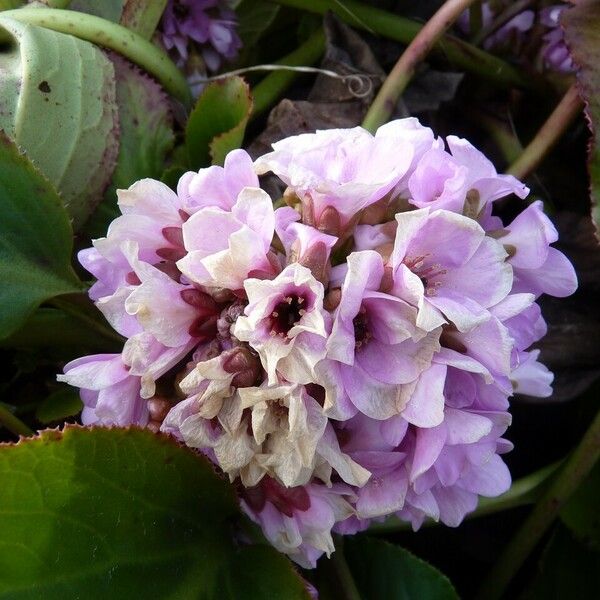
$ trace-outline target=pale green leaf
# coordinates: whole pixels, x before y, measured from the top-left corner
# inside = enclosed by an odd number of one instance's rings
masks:
[[[4,52],[0,52],[0,70],[4,75],[0,80],[0,105],[5,107],[0,113],[0,126],[27,154],[30,159],[55,186],[63,199],[76,228],[82,224],[99,202],[112,174],[118,153],[118,132],[114,74],[112,64],[99,49],[92,44],[69,35],[22,23],[0,14],[0,26],[10,33],[15,42]]]
[[[82,285],[71,268],[72,233],[67,214],[56,192],[48,181],[34,168],[26,157],[20,154],[13,142],[0,132],[0,282],[0,338],[4,338],[20,328],[27,318],[44,300],[60,294],[81,291]]]

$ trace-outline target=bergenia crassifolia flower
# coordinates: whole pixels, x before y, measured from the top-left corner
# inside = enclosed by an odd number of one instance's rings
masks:
[[[194,51],[200,52],[204,65],[204,71],[214,72],[218,70],[223,60],[233,60],[242,45],[236,31],[237,23],[235,13],[230,7],[228,0],[168,0],[160,25],[160,34],[162,43],[167,50],[171,52],[179,65],[183,66]]]
[[[539,351],[532,347],[547,331],[537,300],[541,293],[561,297],[574,293],[577,283],[571,263],[553,246],[558,234],[538,201],[529,205],[508,224],[494,214],[494,202],[513,193],[524,201],[529,190],[514,177],[498,174],[491,162],[467,141],[453,136],[442,141],[414,118],[387,123],[373,135],[360,128],[302,134],[274,144],[273,150],[253,163],[243,149],[230,152],[223,165],[184,174],[175,193],[158,181],[144,180],[119,193],[120,216],[111,225],[107,234],[78,256],[97,280],[89,294],[109,321],[127,339],[122,354],[84,357],[67,364],[59,379],[81,388],[84,424],[146,426],[166,433],[206,455],[236,486],[244,509],[276,547],[307,568],[323,554],[333,552],[332,532],[351,534],[393,513],[417,528],[428,518],[456,527],[476,506],[479,496],[496,496],[509,489],[511,478],[502,456],[512,445],[503,437],[511,421],[508,398],[515,392],[544,397],[551,393],[552,374],[538,361]],[[271,170],[285,183],[288,205],[276,209],[256,176]]]

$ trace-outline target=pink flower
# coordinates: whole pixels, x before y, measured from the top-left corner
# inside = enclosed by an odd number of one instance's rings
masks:
[[[289,381],[297,383],[310,383],[313,379],[312,370],[316,363],[324,357],[328,323],[327,316],[323,308],[323,285],[315,279],[309,270],[295,263],[288,266],[273,280],[248,279],[244,284],[249,303],[245,310],[245,315],[237,319],[233,333],[239,340],[247,342],[259,354],[271,385],[277,382],[277,371]]]
[[[275,224],[272,202],[268,194],[258,188],[243,188],[230,211],[214,206],[202,208],[192,215],[183,225],[183,241],[187,254],[177,262],[177,267],[191,282],[211,288],[223,288],[235,291],[243,290],[245,279],[256,274],[272,276],[279,270],[270,247]]]

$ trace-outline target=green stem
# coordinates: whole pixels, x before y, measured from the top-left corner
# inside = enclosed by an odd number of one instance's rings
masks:
[[[459,16],[463,12],[477,0],[447,0],[441,7],[427,22],[410,43],[389,74],[374,100],[363,122],[363,127],[373,133],[379,126],[388,121],[394,111],[399,98],[413,77],[417,67],[427,56],[434,46],[438,42]]]
[[[79,38],[110,49],[121,54],[157,79],[167,91],[177,98],[188,108],[192,102],[191,92],[185,77],[162,50],[136,33],[120,25],[93,15],[73,11],[47,8],[21,8],[2,13],[2,18],[11,18],[17,21],[47,28],[55,31],[73,35]]]
[[[575,83],[569,89],[550,116],[524,150],[520,157],[508,168],[507,173],[514,175],[517,179],[522,179],[534,171],[558,141],[583,108],[583,103],[580,97]]]
[[[483,25],[483,12],[482,1],[480,0],[469,8],[469,32],[471,36],[477,35],[481,29]]]
[[[0,402],[0,424],[17,436],[33,436],[35,432],[13,414],[4,404]]]
[[[48,301],[48,304],[53,306],[61,310],[65,313],[73,317],[88,327],[92,331],[106,339],[121,344],[124,342],[124,338],[114,331],[88,314],[75,303],[63,298],[57,297]]]
[[[477,46],[481,44],[485,39],[494,33],[514,17],[528,8],[532,4],[534,0],[518,0],[511,5],[497,16],[488,26],[481,29],[472,39],[472,43]]]
[[[340,597],[346,600],[361,600],[361,596],[354,581],[352,574],[343,554],[343,542],[340,536],[336,536],[335,541],[336,550],[329,559],[329,563],[335,577],[340,587]]]
[[[332,11],[341,19],[351,25],[406,44],[410,43],[422,27],[419,23],[392,13],[352,0],[289,0],[270,0],[278,4],[323,15],[328,11]],[[499,86],[511,87],[515,86],[545,92],[549,86],[542,79],[525,74],[515,67],[496,57],[455,37],[447,35],[435,45],[434,49],[456,67],[473,73]]]
[[[481,498],[475,511],[467,515],[467,519],[477,518],[521,506],[534,503],[538,500],[545,488],[548,480],[557,470],[563,461],[558,461],[515,481],[507,492],[495,498]],[[373,523],[369,528],[369,533],[382,535],[410,529],[410,524],[395,517],[391,517],[381,523]],[[426,520],[422,526],[428,526],[437,525],[436,521]]]
[[[254,104],[251,118],[255,118],[267,110],[283,93],[299,74],[292,71],[277,71],[267,76],[252,89]],[[325,46],[325,37],[323,31],[320,29],[315,32],[301,45],[294,51],[280,59],[276,64],[291,66],[309,66],[315,64],[323,54]]]
[[[554,480],[517,533],[505,548],[501,556],[486,578],[479,592],[479,599],[496,600],[502,597],[509,584],[520,569],[526,559],[548,529],[564,504],[590,472],[600,455],[600,410],[577,447],[567,459]]]

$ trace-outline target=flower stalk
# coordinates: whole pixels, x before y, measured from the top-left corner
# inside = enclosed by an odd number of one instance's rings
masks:
[[[524,178],[534,171],[548,154],[581,111],[583,107],[583,102],[580,97],[575,83],[573,84],[566,93],[550,116],[524,150],[520,157],[510,166],[506,172],[520,179]]]
[[[16,436],[31,436],[35,434],[28,426],[15,416],[4,404],[0,402],[0,424]]]
[[[510,583],[534,548],[551,525],[562,507],[589,473],[600,456],[600,413],[599,411],[579,444],[567,460],[553,482],[520,529],[504,550],[501,556],[485,580],[479,592],[479,599],[494,600],[501,598]]]
[[[372,132],[389,119],[393,113],[399,98],[413,77],[418,66],[428,55],[434,46],[462,13],[477,0],[447,0],[419,32],[411,42],[389,74],[387,78],[373,102],[363,122],[363,127]]]
[[[323,15],[328,11],[332,11],[341,19],[350,25],[408,45],[421,30],[422,25],[410,19],[352,0],[346,0],[342,3],[331,0],[278,0],[271,0],[278,4]],[[546,91],[548,86],[543,80],[525,74],[515,67],[492,55],[451,35],[446,35],[437,42],[433,49],[438,55],[443,55],[454,67],[474,74],[498,86],[510,87],[515,86],[530,90]]]
[[[276,71],[267,76],[252,89],[254,104],[251,118],[255,118],[266,111],[283,93],[291,84],[299,73],[292,71]],[[319,29],[315,32],[295,50],[274,63],[289,66],[309,66],[315,64],[323,54],[325,47],[325,38],[323,30]]]

